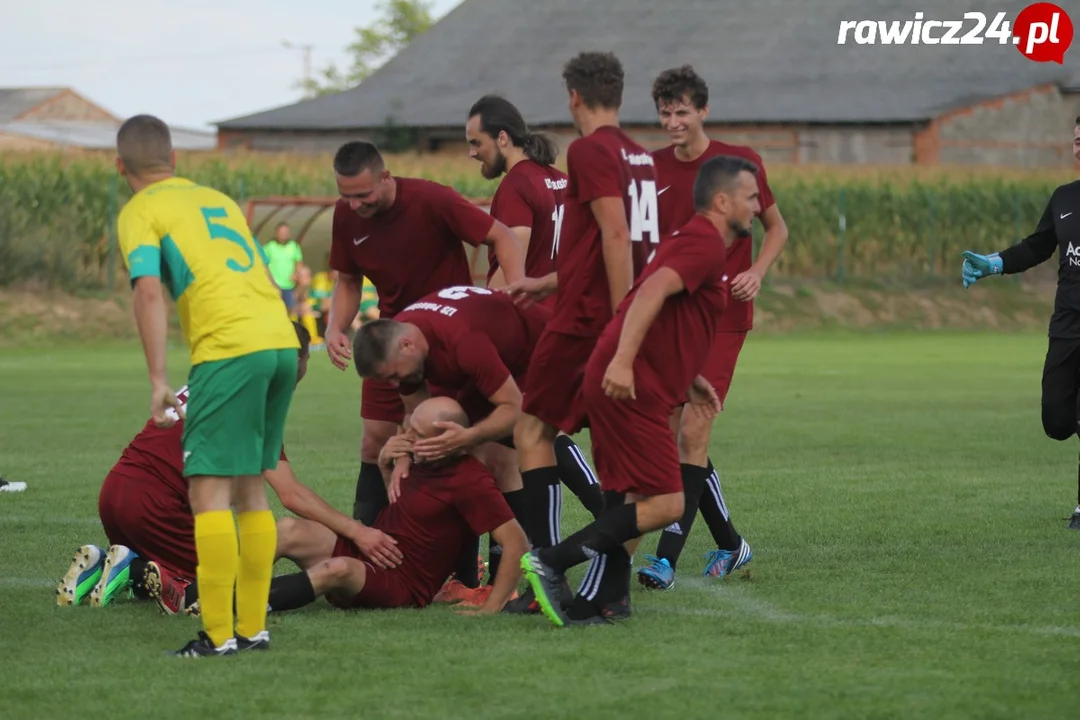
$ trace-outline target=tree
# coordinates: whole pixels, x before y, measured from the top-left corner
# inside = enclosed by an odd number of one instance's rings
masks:
[[[355,27],[356,39],[346,48],[352,57],[352,64],[347,73],[343,72],[333,63],[318,71],[318,77],[302,80],[297,84],[309,96],[325,95],[345,90],[362,82],[387,60],[429,29],[433,23],[431,12],[431,3],[424,0],[385,0],[376,5],[382,16],[369,27]]]

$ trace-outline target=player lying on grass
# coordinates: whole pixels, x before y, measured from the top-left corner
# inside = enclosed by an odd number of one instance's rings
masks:
[[[435,394],[455,397],[465,410],[471,426],[449,426],[438,437],[418,443],[415,454],[420,460],[437,460],[474,448],[477,456],[491,470],[506,501],[535,544],[539,528],[545,538],[554,519],[540,507],[526,504],[512,440],[515,425],[521,415],[522,395],[519,387],[549,311],[539,306],[519,307],[508,295],[480,287],[464,286],[447,288],[424,297],[390,320],[380,320],[362,327],[354,339],[353,355],[358,374],[363,378],[373,378],[399,388],[407,417],[418,404]],[[476,549],[464,551],[457,579],[451,580],[439,598],[449,600],[469,596],[476,555]],[[398,496],[400,480],[409,473],[410,458],[401,457],[392,476],[389,497],[391,502]],[[492,541],[489,568],[492,579],[496,575],[501,557],[498,544]]]
[[[1048,260],[1057,249],[1059,257],[1058,281],[1054,312],[1049,324],[1049,339],[1042,377],[1042,422],[1045,434],[1054,440],[1065,441],[1078,434],[1080,418],[1080,282],[1080,263],[1077,259],[1077,249],[1080,245],[1080,181],[1075,181],[1055,188],[1033,233],[1012,247],[989,255],[982,255],[969,251],[963,251],[962,278],[964,288],[989,275],[1022,273]],[[1080,471],[1078,471],[1078,504],[1069,521],[1068,528],[1080,530]],[[1075,123],[1073,144],[1075,157],[1080,161],[1080,115]]]
[[[463,552],[480,535],[490,532],[506,557],[495,577],[493,587],[476,613],[498,613],[513,596],[521,577],[520,560],[528,548],[528,540],[498,488],[490,471],[476,458],[459,449],[435,460],[413,462],[408,476],[402,479],[397,499],[378,515],[374,528],[392,538],[404,558],[400,565],[388,569],[351,540],[319,522],[290,518],[279,520],[277,557],[293,560],[303,571],[273,579],[269,606],[274,613],[302,607],[324,595],[333,606],[348,609],[422,608],[431,604]],[[469,428],[468,419],[460,404],[448,397],[436,397],[420,403],[410,414],[406,431],[390,439],[381,450],[379,464],[389,470],[399,458],[408,457],[418,443],[439,438],[456,428]]]
[[[678,448],[669,420],[674,409],[689,399],[692,410],[713,418],[720,408],[715,391],[701,375],[729,292],[725,250],[736,237],[745,237],[759,206],[755,166],[746,159],[722,156],[705,161],[694,184],[696,216],[661,243],[656,255],[617,310],[616,315],[602,333],[587,366],[583,386],[597,469],[605,496],[605,514],[556,546],[528,553],[521,563],[544,614],[557,626],[600,623],[626,615],[604,611],[616,604],[628,602],[630,587],[630,558],[641,536],[677,520],[685,509]],[[593,588],[581,588],[578,597],[564,608],[564,572],[593,557],[606,568]],[[593,615],[584,614],[586,598],[595,608]]]
[[[99,494],[99,514],[110,545],[108,552],[93,544],[81,546],[56,590],[58,605],[79,605],[88,599],[91,606],[104,607],[129,589],[138,597],[152,597],[166,614],[181,613],[196,595],[195,577],[197,565],[193,515],[188,496],[188,484],[183,475],[182,438],[184,423],[181,419],[169,428],[158,428],[151,420],[131,442],[106,477]],[[277,469],[265,471],[264,476],[289,511],[329,526],[389,566],[402,559],[392,540],[335,510],[297,480],[283,451]],[[300,344],[297,384],[306,372],[310,338],[305,328],[293,323]],[[182,408],[188,403],[186,386],[176,394]]]

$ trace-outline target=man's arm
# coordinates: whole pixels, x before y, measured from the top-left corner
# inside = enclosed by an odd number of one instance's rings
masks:
[[[669,267],[665,266],[656,270],[639,288],[626,313],[615,358],[630,365],[636,357],[647,333],[663,306],[666,299],[683,291],[686,287],[680,274]]]
[[[285,508],[299,517],[322,524],[337,534],[350,539],[373,559],[384,567],[394,567],[400,564],[402,556],[394,540],[380,531],[368,527],[336,510],[312,490],[298,481],[288,461],[279,460],[277,469],[264,471],[263,476],[278,496]]]
[[[781,253],[789,236],[788,227],[777,206],[774,204],[763,212],[760,218],[765,230],[765,234],[759,256],[751,266],[751,270],[757,273],[759,277],[764,277]]]
[[[1012,274],[1021,273],[1044,262],[1052,256],[1060,243],[1055,231],[1052,206],[1053,202],[1052,196],[1034,232],[1015,245],[997,254],[1000,258],[1002,274]]]
[[[135,285],[133,299],[134,313],[148,368],[151,385],[155,387],[167,385],[166,355],[167,351],[167,307],[160,278],[153,276],[142,276],[134,281]]]
[[[621,197],[600,197],[590,202],[590,209],[594,216],[601,232],[602,252],[610,293],[612,312],[616,310],[619,304],[629,291],[633,283],[633,262],[630,243],[630,234],[625,213],[625,203]]]
[[[495,577],[492,590],[479,612],[483,614],[500,612],[509,600],[521,580],[521,558],[529,549],[528,538],[517,520],[511,520],[491,531],[492,539],[502,547],[502,559]]]
[[[524,226],[517,226],[509,228],[517,240],[521,249],[522,257],[527,257],[527,252],[531,236],[531,228]],[[500,289],[504,288],[509,284],[501,267],[494,273],[488,284],[488,289]]]
[[[508,377],[496,393],[487,399],[495,406],[493,410],[489,416],[467,430],[468,438],[468,446],[475,446],[486,442],[497,441],[513,435],[514,427],[521,414],[523,396],[513,377]]]
[[[490,246],[494,251],[507,284],[515,282],[525,277],[524,265],[525,253],[520,242],[515,234],[504,224],[496,220],[493,224],[485,237],[483,244]]]
[[[328,332],[330,329],[346,333],[359,310],[363,286],[363,275],[351,275],[339,272],[338,277],[331,294],[329,317],[327,321]]]

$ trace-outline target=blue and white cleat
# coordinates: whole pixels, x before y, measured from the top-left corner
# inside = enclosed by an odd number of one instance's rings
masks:
[[[749,545],[744,539],[740,539],[740,544],[737,550],[733,551],[716,549],[706,554],[706,563],[703,576],[708,577],[723,578],[751,561],[753,556]]]
[[[77,550],[67,572],[61,580],[56,589],[56,601],[58,606],[78,606],[90,595],[102,576],[106,553],[100,548],[94,545],[84,545]]]
[[[645,555],[649,564],[637,570],[638,581],[644,588],[655,590],[671,590],[675,585],[674,570],[667,559],[649,555]]]
[[[103,607],[109,604],[122,592],[131,588],[132,584],[130,573],[131,562],[139,556],[124,545],[111,545],[105,558],[104,566],[100,580],[90,595],[90,604],[94,607]]]

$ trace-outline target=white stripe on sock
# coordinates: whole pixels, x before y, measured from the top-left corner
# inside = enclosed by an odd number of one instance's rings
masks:
[[[579,595],[590,601],[594,600],[601,586],[606,567],[607,557],[605,553],[594,558],[587,573],[579,589]]]
[[[716,470],[708,477],[706,484],[718,506],[725,521],[729,520],[729,512],[722,494],[721,484]]]
[[[589,485],[598,485],[598,480],[589,464],[584,457],[579,447],[575,444],[570,446],[571,454],[574,458],[588,481]]]

